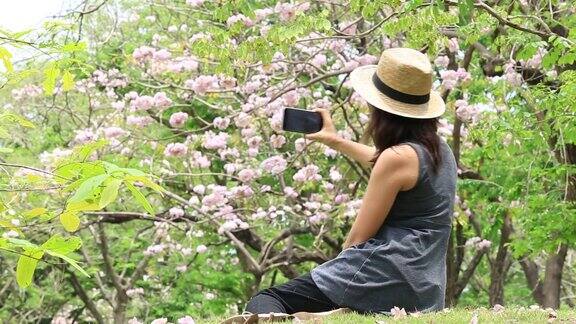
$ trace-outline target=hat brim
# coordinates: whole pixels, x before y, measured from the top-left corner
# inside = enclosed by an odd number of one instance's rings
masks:
[[[395,100],[381,93],[372,82],[372,77],[376,70],[378,65],[364,65],[353,70],[350,75],[350,83],[354,90],[364,99],[369,103],[377,108],[381,109],[390,113],[411,118],[418,118],[422,119],[440,117],[445,111],[445,104],[441,96],[437,91],[431,90],[430,99],[427,103],[421,104],[410,104]]]

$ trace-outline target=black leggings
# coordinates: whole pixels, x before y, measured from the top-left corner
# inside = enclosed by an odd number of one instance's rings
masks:
[[[319,312],[333,310],[341,307],[334,303],[326,296],[322,292],[316,285],[311,277],[310,272],[290,280],[286,283],[261,290],[251,298],[246,306],[245,311],[258,314],[274,312],[291,314],[302,311],[313,312]]]

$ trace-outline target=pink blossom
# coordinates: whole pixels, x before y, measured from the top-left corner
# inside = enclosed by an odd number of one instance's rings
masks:
[[[292,187],[288,186],[284,187],[283,191],[286,196],[287,197],[294,198],[298,196],[298,194]]]
[[[338,154],[338,151],[335,150],[327,146],[325,146],[324,155],[331,158],[335,158]]]
[[[469,72],[468,72],[463,68],[459,67],[456,72],[457,76],[460,81],[465,82],[471,80],[471,76]]]
[[[172,104],[172,100],[168,98],[164,92],[159,92],[155,94],[153,98],[154,102],[154,106],[160,108],[166,108],[171,106]]]
[[[258,177],[258,174],[255,170],[251,169],[244,169],[239,172],[238,171],[238,176],[241,182],[249,182],[253,180]]]
[[[205,193],[206,187],[204,185],[200,184],[195,186],[192,189],[194,192],[201,195]]]
[[[339,24],[340,32],[344,34],[351,35],[355,34],[357,29],[357,24],[356,22],[344,21]]]
[[[355,58],[355,59],[360,65],[364,65],[375,64],[377,63],[379,59],[375,56],[370,54],[365,54],[363,55]]]
[[[173,114],[172,114],[169,120],[169,124],[173,127],[179,127],[177,128],[184,126],[188,118],[188,114],[184,112],[177,112]]]
[[[191,89],[198,94],[203,95],[207,92],[213,90],[218,89],[218,77],[211,75],[201,75],[194,79],[186,80],[185,85],[186,87]]]
[[[186,316],[177,320],[177,324],[195,324],[195,322],[192,317],[188,316]]]
[[[135,317],[134,317],[127,322],[129,324],[143,324],[143,322],[141,322]]]
[[[132,55],[132,56],[136,61],[140,61],[141,62],[147,59],[151,58],[155,51],[155,49],[151,47],[147,46],[142,46],[140,47],[135,49]]]
[[[250,94],[255,92],[257,90],[262,86],[262,83],[260,81],[254,80],[256,81],[249,81],[245,83],[242,87],[242,91],[246,94]]]
[[[390,311],[392,315],[393,315],[395,319],[397,318],[401,318],[407,316],[407,314],[404,308],[400,308],[396,306],[394,306]]]
[[[209,131],[205,133],[204,141],[203,139],[202,145],[204,148],[211,149],[215,149],[226,148],[229,136],[227,133],[221,132],[217,134],[211,131]]]
[[[127,296],[132,298],[137,296],[139,295],[143,295],[144,293],[144,289],[140,287],[136,288],[126,290],[126,294]]]
[[[180,265],[175,268],[176,271],[181,272],[185,272],[187,269],[187,265],[183,264],[184,265]]]
[[[453,53],[459,50],[459,46],[458,39],[454,37],[452,38],[450,38],[447,45],[448,46],[448,50]]]
[[[296,10],[295,6],[289,3],[277,3],[274,9],[275,12],[278,13],[281,21],[287,21],[292,19],[296,14]]]
[[[154,320],[149,324],[166,324],[168,323],[168,319],[166,318],[159,318]]]
[[[486,250],[490,248],[492,242],[488,240],[484,239],[482,241],[478,242],[476,246],[478,250]]]
[[[197,246],[196,251],[197,253],[201,254],[205,253],[208,249],[205,245],[202,244]]]
[[[478,118],[480,111],[477,105],[469,105],[467,101],[463,100],[457,100],[455,103],[456,109],[456,113],[459,119],[466,122],[475,122]]]
[[[440,67],[447,68],[449,64],[449,59],[447,56],[443,55],[439,56],[434,60],[434,62],[435,64]]]
[[[499,304],[495,304],[492,309],[493,312],[497,313],[501,312],[505,310],[505,307]]]
[[[321,222],[328,217],[325,213],[321,212],[319,212],[308,218],[308,221],[312,224],[317,224]]]
[[[286,142],[286,138],[282,135],[273,134],[270,139],[271,146],[274,148],[281,148]]]
[[[125,105],[124,101],[116,101],[111,104],[112,108],[117,109],[115,110],[120,110],[124,109]]]
[[[145,95],[143,96],[139,96],[134,99],[130,102],[131,108],[134,110],[147,110],[153,107],[155,103],[154,98],[150,96]]]
[[[76,130],[76,135],[74,139],[74,142],[78,144],[84,144],[92,141],[96,139],[97,139],[97,135],[91,130],[89,129],[85,129],[83,130]]]
[[[286,169],[287,165],[287,161],[280,155],[278,155],[268,158],[261,162],[260,167],[266,171],[273,174],[278,174],[282,172]]]
[[[202,204],[207,207],[214,207],[222,205],[228,202],[228,200],[224,194],[220,192],[213,192],[210,194],[205,196],[202,200]]]
[[[257,148],[259,147],[262,140],[262,137],[260,136],[252,136],[246,140],[247,145],[251,148]]]
[[[213,124],[214,126],[215,127],[222,130],[226,129],[229,126],[230,122],[230,118],[226,117],[222,118],[223,117],[217,117],[213,120]]]
[[[293,90],[286,93],[282,96],[282,99],[285,105],[287,106],[291,106],[293,107],[297,105],[300,99],[300,96],[297,91]]]
[[[273,10],[270,8],[264,8],[262,9],[258,9],[254,10],[254,13],[257,21],[260,21],[264,19],[268,16],[273,13]]]
[[[144,250],[144,255],[146,255],[148,256],[157,254],[163,251],[165,247],[163,244],[155,244],[157,245],[152,245],[147,248],[145,252]]]
[[[121,128],[119,127],[114,126],[106,128],[103,130],[105,138],[109,138],[108,139],[119,137],[127,134],[127,132]]]
[[[327,59],[326,55],[320,53],[320,54],[315,55],[310,62],[312,65],[318,68],[319,68],[327,63]]]
[[[342,176],[335,167],[331,167],[330,169],[329,176],[332,181],[336,182],[341,180],[342,178]]]
[[[232,194],[235,198],[244,198],[251,197],[254,193],[254,192],[251,187],[250,187],[246,185],[240,185],[242,186],[237,186],[232,188],[231,190]]]
[[[197,7],[202,5],[205,1],[206,0],[186,0],[186,4],[191,6],[193,7]]]
[[[319,167],[313,164],[310,164],[298,170],[293,176],[293,180],[297,182],[303,182],[307,181],[322,180],[322,175],[318,174],[319,170]]]
[[[452,70],[445,70],[440,72],[440,73],[442,80],[442,86],[447,89],[452,89],[457,85],[458,79],[458,75],[456,71]]]
[[[164,153],[165,156],[170,157],[175,157],[182,156],[186,155],[188,149],[186,145],[182,143],[171,143],[166,146]]]
[[[341,204],[346,202],[349,201],[349,195],[347,194],[339,194],[335,196],[334,201],[337,204]]]
[[[169,214],[170,216],[175,218],[182,217],[183,217],[185,213],[183,209],[179,207],[172,207],[171,209],[170,207]]]
[[[171,57],[171,53],[167,50],[165,49],[161,49],[157,51],[156,51],[152,54],[152,58],[155,60],[159,61],[163,61],[167,60]]]
[[[346,47],[346,40],[344,39],[337,39],[328,41],[327,45],[330,50],[336,53],[340,53],[343,52]]]
[[[529,59],[524,63],[525,67],[537,69],[541,67],[543,57],[548,53],[547,49],[543,48],[538,48],[537,52]]]
[[[229,89],[233,89],[236,85],[236,81],[237,82],[236,78],[229,76],[224,76],[226,75],[219,77],[219,84],[221,88],[231,90]]]
[[[311,141],[306,139],[306,138],[301,137],[296,140],[295,141],[295,148],[296,152],[302,152]]]
[[[153,122],[153,119],[149,116],[140,116],[128,115],[126,121],[128,125],[139,127],[141,128],[146,126]]]
[[[227,19],[227,26],[229,27],[233,25],[237,22],[242,22],[246,27],[250,27],[254,25],[254,22],[249,18],[242,14],[239,14],[231,16]]]

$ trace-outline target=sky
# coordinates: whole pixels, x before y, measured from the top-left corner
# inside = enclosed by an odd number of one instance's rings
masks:
[[[51,16],[57,15],[65,13],[71,8],[74,3],[78,3],[80,0],[0,0],[0,28],[13,32],[17,32],[41,27],[43,22],[50,19]],[[21,48],[17,49],[10,46],[4,46],[11,52],[13,62],[30,57],[38,53],[29,48]],[[3,64],[0,64],[0,73],[5,72]]]
[[[52,15],[59,14],[69,7],[71,0],[0,0],[0,26],[13,32],[35,27],[39,27],[46,18]]]

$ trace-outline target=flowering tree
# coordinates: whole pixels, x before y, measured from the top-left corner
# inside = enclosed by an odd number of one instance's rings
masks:
[[[39,35],[1,34],[6,42],[43,49],[48,42],[52,47],[49,58],[13,68],[8,49],[0,50],[7,72],[3,76],[2,111],[32,130],[6,132],[3,155],[3,199],[1,248],[22,250],[29,264],[51,250],[73,267],[42,259],[32,285],[20,296],[16,296],[14,279],[23,287],[31,283],[34,272],[26,271],[26,281],[11,272],[21,264],[14,252],[2,253],[1,301],[17,311],[0,311],[1,317],[46,316],[120,322],[162,318],[180,318],[184,324],[193,316],[238,312],[249,297],[260,288],[295,276],[337,255],[358,210],[371,169],[324,145],[281,130],[283,108],[329,108],[342,138],[368,143],[363,131],[369,117],[366,103],[349,88],[348,75],[357,66],[377,63],[381,50],[402,45],[425,51],[434,63],[437,88],[449,106],[438,133],[450,142],[459,166],[459,190],[448,256],[447,305],[455,305],[462,295],[474,296],[485,291],[491,305],[504,303],[505,281],[521,271],[536,303],[557,308],[563,291],[562,276],[569,247],[573,245],[576,145],[575,114],[572,102],[575,94],[573,8],[564,0],[544,4],[537,1],[311,1],[307,2],[190,0],[179,2],[155,0],[143,3],[135,1],[86,1],[62,23]],[[58,282],[66,287],[58,296],[46,295],[45,289]],[[40,241],[66,248],[43,249]]]

